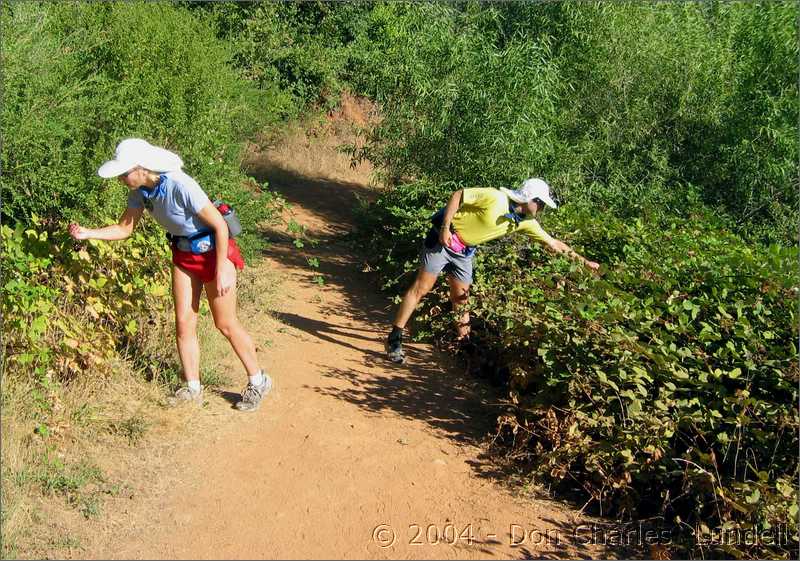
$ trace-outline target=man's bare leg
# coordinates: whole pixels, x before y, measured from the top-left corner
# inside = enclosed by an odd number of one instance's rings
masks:
[[[403,330],[417,306],[422,299],[432,288],[438,276],[427,272],[421,267],[414,282],[406,292],[396,314],[391,333],[389,335],[386,345],[389,358],[392,362],[401,363],[405,361],[405,355],[402,348],[402,338]]]
[[[450,289],[450,299],[455,312],[464,307],[468,300],[470,285],[458,280],[453,277],[448,275],[447,279]],[[458,340],[462,340],[468,336],[470,332],[470,314],[465,310],[457,320],[456,326],[457,336]]]

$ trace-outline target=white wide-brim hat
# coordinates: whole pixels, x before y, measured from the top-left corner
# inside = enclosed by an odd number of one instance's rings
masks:
[[[522,183],[519,189],[513,190],[501,187],[500,190],[506,194],[512,201],[519,203],[527,203],[534,199],[540,199],[548,206],[555,209],[557,205],[550,196],[550,190],[549,186],[544,180],[537,178],[529,178]]]
[[[130,138],[120,142],[116,148],[114,159],[106,162],[96,171],[101,178],[113,178],[125,173],[138,166],[154,172],[166,172],[180,170],[184,163],[178,155],[166,149],[154,146],[142,139]]]

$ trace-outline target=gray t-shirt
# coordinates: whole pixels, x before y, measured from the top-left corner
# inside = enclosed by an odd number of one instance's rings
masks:
[[[178,170],[161,174],[159,182],[151,192],[141,188],[130,192],[128,198],[128,208],[146,208],[157,222],[171,234],[178,236],[190,236],[200,231],[209,231],[210,227],[199,218],[198,214],[200,210],[210,203],[210,199],[195,180],[182,171]]]

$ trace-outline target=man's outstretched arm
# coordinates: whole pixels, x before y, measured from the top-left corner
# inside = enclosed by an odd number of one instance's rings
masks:
[[[551,238],[544,244],[553,252],[566,255],[572,259],[580,262],[592,271],[597,271],[600,267],[599,263],[587,259],[578,253],[567,244],[559,239]]]

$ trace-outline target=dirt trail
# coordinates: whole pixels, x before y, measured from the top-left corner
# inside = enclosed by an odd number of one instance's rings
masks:
[[[574,527],[587,521],[555,503],[514,497],[480,451],[491,423],[496,396],[427,345],[410,345],[408,365],[398,368],[384,361],[382,341],[391,310],[362,272],[363,264],[337,236],[351,229],[355,193],[364,192],[365,171],[350,171],[323,141],[303,137],[254,159],[251,173],[282,193],[293,205],[294,218],[322,243],[301,253],[283,236],[272,234],[273,244],[255,268],[278,272],[282,280],[276,309],[259,311],[247,321],[257,340],[262,361],[277,384],[258,412],[250,415],[233,412],[229,405],[243,378],[233,355],[228,364],[236,376],[234,385],[210,397],[202,415],[214,415],[214,427],[177,450],[185,471],[164,494],[151,498],[147,516],[131,521],[110,540],[83,553],[91,557],[132,558],[566,558],[608,555],[595,547],[587,549],[572,539]],[[316,285],[306,258],[317,256],[325,285]],[[342,165],[338,173],[316,176],[312,158],[321,157],[320,166]]]

